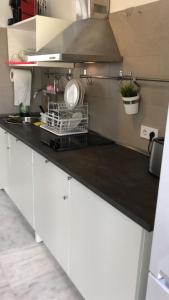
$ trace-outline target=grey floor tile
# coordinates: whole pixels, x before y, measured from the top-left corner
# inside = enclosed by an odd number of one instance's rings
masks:
[[[0,300],[83,300],[79,293],[69,279],[60,266],[50,253],[43,243],[37,244],[34,240],[33,232],[7,195],[2,191],[0,191],[0,271]]]
[[[4,191],[0,190],[0,253],[6,250],[14,248],[18,248],[35,243],[34,240],[34,236],[33,232],[30,227],[25,220],[21,215]]]

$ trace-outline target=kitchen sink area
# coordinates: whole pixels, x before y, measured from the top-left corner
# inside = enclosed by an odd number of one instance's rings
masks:
[[[28,125],[33,124],[40,121],[41,119],[41,117],[29,116],[22,117],[20,116],[10,116],[12,117],[7,117],[5,120],[6,123],[17,125],[21,124]]]

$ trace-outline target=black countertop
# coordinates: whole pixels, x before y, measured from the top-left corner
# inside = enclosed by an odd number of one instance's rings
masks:
[[[149,158],[146,156],[135,151],[116,144],[100,146],[96,146],[70,151],[56,152],[40,141],[44,134],[44,130],[33,125],[15,125],[6,123],[2,117],[0,120],[0,126],[19,139],[59,167],[101,197],[111,205],[115,207],[141,226],[148,231],[153,231],[155,214],[159,180],[148,173]],[[49,134],[45,130],[45,134]]]

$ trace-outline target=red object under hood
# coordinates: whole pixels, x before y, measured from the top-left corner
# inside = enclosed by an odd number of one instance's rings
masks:
[[[37,0],[20,0],[20,6],[21,16],[21,20],[23,20],[34,16],[35,14],[36,16],[37,8]]]

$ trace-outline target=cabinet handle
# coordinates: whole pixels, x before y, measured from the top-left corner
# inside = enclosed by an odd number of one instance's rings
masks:
[[[67,200],[68,198],[68,196],[63,196],[63,200]]]
[[[10,150],[10,147],[8,145],[6,149],[9,150]]]
[[[70,176],[68,176],[67,179],[70,180],[73,178]]]
[[[49,160],[46,159],[45,162],[46,164],[49,163]]]

